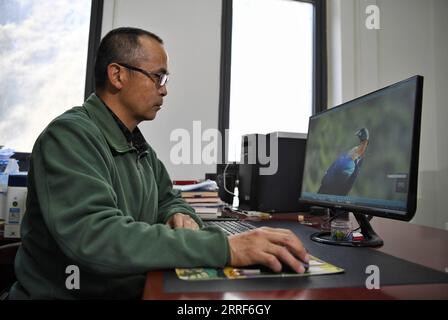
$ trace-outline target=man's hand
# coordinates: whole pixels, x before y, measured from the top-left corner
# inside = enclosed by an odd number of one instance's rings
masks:
[[[173,229],[180,228],[185,228],[194,230],[198,230],[199,228],[198,224],[188,215],[180,213],[176,213],[168,220],[166,224]]]
[[[255,264],[261,264],[267,266],[275,272],[280,272],[282,267],[281,262],[287,264],[297,272],[300,273],[306,272],[300,260],[308,264],[309,257],[301,242],[290,230],[284,229],[278,229],[264,227],[235,235],[229,236],[230,256],[230,266],[239,267]]]

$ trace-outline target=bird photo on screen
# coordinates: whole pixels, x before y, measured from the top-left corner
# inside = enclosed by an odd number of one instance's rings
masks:
[[[359,173],[369,141],[369,132],[367,128],[363,128],[356,131],[355,135],[359,138],[360,143],[349,151],[340,155],[330,166],[322,179],[320,188],[319,188],[318,193],[323,194],[327,194],[345,196],[350,192]]]

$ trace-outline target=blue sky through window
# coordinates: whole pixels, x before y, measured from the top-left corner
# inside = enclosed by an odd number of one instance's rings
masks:
[[[21,151],[30,151],[38,135],[53,118],[73,106],[82,104],[84,97],[86,68],[91,4],[91,0],[43,0],[37,1],[27,0],[0,1],[0,144]]]

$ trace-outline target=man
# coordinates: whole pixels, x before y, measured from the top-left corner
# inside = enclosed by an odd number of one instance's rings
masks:
[[[97,298],[124,299],[141,298],[146,272],[152,269],[201,266],[222,267],[226,265],[243,266],[254,264],[264,264],[276,271],[281,271],[281,260],[301,273],[305,270],[299,260],[307,261],[308,257],[299,239],[287,230],[265,228],[229,237],[216,228],[198,229],[203,223],[173,189],[167,171],[143,137],[137,126],[141,121],[154,119],[167,93],[167,56],[161,38],[149,32],[133,28],[118,28],[107,34],[100,44],[95,66],[96,94],[92,94],[81,107],[75,107],[52,121],[38,138],[33,149],[29,179],[27,206],[22,228],[22,245],[16,257],[16,273],[18,281],[11,289],[10,298],[31,298],[84,299]],[[79,284],[71,277],[71,270],[79,270]]]

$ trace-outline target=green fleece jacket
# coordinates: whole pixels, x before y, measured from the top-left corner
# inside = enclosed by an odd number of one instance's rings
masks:
[[[154,269],[203,266],[222,267],[228,262],[229,256],[228,240],[222,232],[215,228],[207,228],[197,231],[186,229],[171,229],[164,224],[177,211],[189,215],[202,225],[200,220],[172,187],[169,175],[151,147],[140,153],[130,145],[109,111],[97,96],[92,94],[83,106],[73,108],[52,121],[38,138],[33,149],[29,174],[27,208],[22,224],[22,244],[16,257],[15,269],[18,280],[10,290],[10,298],[53,299],[126,299],[139,298],[142,294],[146,273]],[[75,271],[71,266],[79,268],[79,289],[73,288]]]

